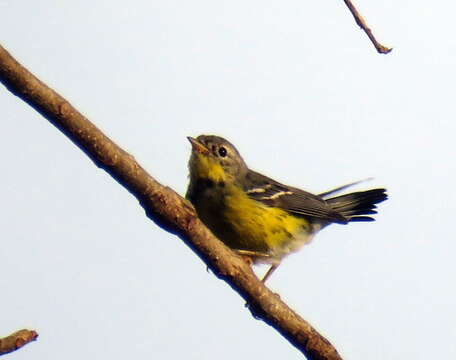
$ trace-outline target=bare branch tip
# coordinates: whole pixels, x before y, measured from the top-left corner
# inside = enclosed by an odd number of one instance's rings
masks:
[[[17,331],[10,335],[6,337],[0,339],[0,355],[6,354],[17,350],[30,342],[34,341],[38,338],[38,333],[33,330],[23,329],[18,331]]]
[[[377,47],[377,49],[378,53],[382,54],[386,54],[390,53],[393,49],[393,48],[386,47],[386,46],[381,45]]]

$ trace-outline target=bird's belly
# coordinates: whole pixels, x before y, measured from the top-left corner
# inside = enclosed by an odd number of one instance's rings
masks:
[[[305,218],[291,215],[284,210],[268,206],[252,199],[239,190],[232,188],[229,194],[225,194],[222,201],[203,202],[200,206],[196,206],[199,216],[217,237],[232,249],[241,250],[266,254],[275,259],[280,259],[289,253],[297,250],[303,245],[311,240],[313,232],[311,223]]]

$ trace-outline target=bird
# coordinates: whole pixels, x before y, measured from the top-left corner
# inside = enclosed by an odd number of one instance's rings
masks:
[[[314,194],[291,186],[285,185],[249,168],[237,149],[227,140],[219,136],[211,135],[201,135],[195,138],[187,137],[192,147],[189,163],[189,182],[186,197],[193,205],[198,216],[216,237],[237,253],[253,264],[264,263],[271,265],[262,280],[263,284],[278,267],[286,256],[299,250],[313,239],[314,235],[330,224],[344,224],[363,221],[375,221],[371,215],[376,214],[376,204],[386,200],[388,196],[384,187],[332,196],[359,182],[348,184],[320,194]]]

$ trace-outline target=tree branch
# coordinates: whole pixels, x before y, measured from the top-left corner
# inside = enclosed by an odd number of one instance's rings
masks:
[[[354,17],[357,24],[367,35],[375,47],[378,53],[385,54],[386,54],[392,51],[392,48],[389,48],[383,45],[377,41],[371,30],[364,19],[353,4],[351,0],[344,0],[345,3]]]
[[[104,169],[138,199],[149,217],[163,228],[177,235],[186,242],[217,276],[225,281],[244,298],[254,316],[263,320],[277,330],[310,359],[327,360],[337,360],[341,359],[335,348],[308,323],[286,305],[277,295],[273,293],[260,282],[246,262],[229,249],[210,232],[198,218],[192,205],[171,189],[160,184],[139,165],[132,156],[120,148],[79,112],[67,101],[24,68],[4,49],[0,45],[0,81],[13,93],[33,107],[65,134],[99,166]]]
[[[0,339],[0,355],[4,355],[4,354],[12,352],[22,347],[32,341],[36,340],[38,333],[33,330],[22,329],[6,337]]]

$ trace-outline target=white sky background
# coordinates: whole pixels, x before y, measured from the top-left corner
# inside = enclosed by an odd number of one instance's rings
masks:
[[[375,180],[361,187],[387,186],[391,198],[380,206],[377,222],[332,226],[318,235],[313,243],[286,260],[269,282],[270,287],[332,342],[345,359],[456,359],[456,317],[454,215],[456,170],[454,161],[456,57],[454,14],[456,7],[451,1],[356,1],[380,41],[395,48],[390,55],[379,55],[355,24],[343,1],[135,1],[4,1],[0,2],[0,43],[36,75],[63,95],[162,182],[184,195],[187,184],[187,163],[190,147],[184,136],[215,133],[226,137],[237,146],[250,166],[278,180],[316,192],[374,175]],[[273,329],[251,317],[242,299],[224,283],[206,271],[206,267],[178,238],[160,229],[146,217],[138,202],[39,114],[1,87],[0,92],[1,169],[0,333],[4,335],[27,326],[40,332],[39,341],[6,357],[13,359],[195,359],[302,359],[302,355]]]

